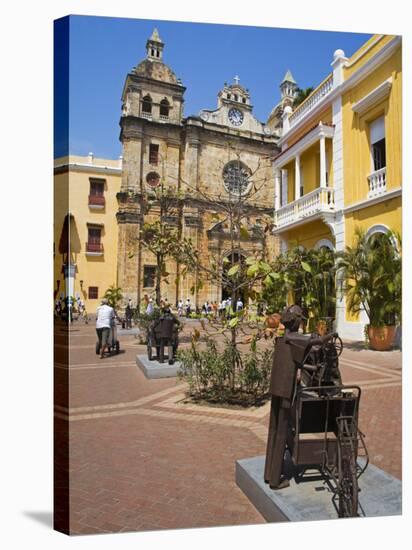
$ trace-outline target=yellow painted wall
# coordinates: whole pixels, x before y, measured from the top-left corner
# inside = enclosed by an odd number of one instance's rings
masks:
[[[367,199],[369,189],[367,176],[372,172],[372,164],[369,135],[369,123],[384,114],[385,120],[386,154],[387,176],[387,191],[400,187],[402,179],[401,166],[401,140],[402,132],[401,117],[402,95],[401,51],[400,47],[389,59],[364,80],[344,94],[342,103],[343,115],[344,174],[345,182],[345,206]],[[364,97],[390,77],[392,77],[392,86],[389,96],[362,115],[353,112],[352,105]]]
[[[303,194],[307,194],[320,187],[320,143],[317,142],[301,154],[300,160],[301,168],[301,183],[303,183]],[[295,200],[295,161],[294,159],[282,168],[288,170],[288,203]],[[329,186],[333,187],[332,139],[326,139],[325,145],[326,151],[326,164],[329,171]]]
[[[355,245],[355,232],[356,228],[360,228],[366,232],[376,225],[383,225],[396,232],[401,233],[402,225],[402,204],[401,197],[397,197],[378,204],[346,214],[345,219],[345,239],[347,247]],[[359,322],[359,314],[352,314],[347,308],[346,313],[346,320],[350,322]]]
[[[319,186],[320,178],[320,165],[319,143],[316,143],[301,155],[301,175],[303,182],[303,189],[304,195],[312,191]]]
[[[384,225],[396,232],[401,232],[402,226],[402,207],[401,196],[385,201],[378,204],[349,213],[345,215],[345,223],[346,245],[352,245],[354,240],[354,233],[356,226],[367,231],[375,225]]]
[[[288,247],[303,246],[308,249],[313,248],[320,239],[329,239],[334,245],[334,239],[329,228],[320,220],[316,220],[303,225],[302,225],[288,231],[282,236],[287,239]]]
[[[349,58],[347,67],[344,67],[344,80],[348,78],[374,56],[385,45],[391,41],[395,37],[392,35],[374,35],[366,42]]]
[[[293,160],[289,162],[286,166],[283,167],[283,169],[288,171],[288,192],[287,203],[289,203],[295,200],[295,161],[293,158]]]
[[[74,226],[71,232],[78,236],[78,243],[74,238],[72,247],[77,266],[74,287],[74,294],[79,293],[85,302],[88,313],[94,313],[104,293],[109,286],[117,283],[117,249],[118,231],[116,218],[117,204],[116,194],[120,190],[121,178],[121,171],[115,174],[99,173],[91,166],[84,172],[75,167],[60,173],[56,173],[54,179],[55,217],[54,237],[55,241],[55,290],[57,286],[56,280],[61,280],[58,295],[65,290],[64,285],[64,277],[61,272],[62,264],[62,258],[58,251],[58,247],[64,218],[67,212],[67,204],[61,200],[68,187],[68,207],[74,218]],[[88,239],[88,223],[104,224],[102,230],[101,239],[104,249],[104,256],[92,256],[86,255],[86,243]],[[101,178],[106,180],[104,193],[106,202],[105,208],[97,210],[89,208],[88,201],[90,186],[89,177]],[[118,167],[118,161],[99,159],[94,158],[92,164],[101,166]],[[88,300],[87,293],[89,286],[98,286],[99,292],[97,300]],[[70,163],[88,164],[88,157],[70,157]],[[56,159],[55,166],[67,163],[67,159]],[[83,293],[80,288],[80,280],[83,280]]]

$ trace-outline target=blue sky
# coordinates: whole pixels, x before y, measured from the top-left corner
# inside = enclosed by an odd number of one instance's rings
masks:
[[[185,116],[196,114],[203,108],[216,108],[217,95],[225,82],[232,83],[234,75],[239,75],[241,84],[250,90],[255,116],[262,121],[266,120],[272,108],[279,100],[279,85],[287,69],[291,70],[300,88],[315,86],[331,71],[330,64],[335,50],[341,47],[349,57],[369,38],[369,34],[315,31],[193,23],[187,23],[86,16],[70,16],[70,27],[69,142],[69,154],[87,155],[90,150],[98,157],[117,158],[121,153],[121,145],[118,138],[122,90],[127,73],[146,57],[146,41],[156,26],[165,45],[163,58],[187,88],[185,94]],[[55,43],[55,157],[67,154],[67,140],[63,111],[67,108],[64,99],[64,37],[56,26]]]

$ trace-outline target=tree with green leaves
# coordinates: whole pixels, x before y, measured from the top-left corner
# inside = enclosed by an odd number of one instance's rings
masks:
[[[140,240],[143,246],[155,256],[156,260],[155,291],[156,299],[156,303],[159,307],[161,299],[161,283],[162,279],[168,285],[170,274],[167,272],[166,265],[167,260],[172,259],[177,262],[185,264],[186,268],[195,266],[197,262],[198,252],[194,249],[190,240],[185,238],[181,238],[177,228],[169,225],[162,218],[157,221],[144,224],[140,233]]]
[[[293,107],[295,108],[305,101],[313,91],[315,89],[312,87],[308,87],[304,89],[298,88],[293,102]]]
[[[145,194],[142,201],[144,215],[155,214],[157,219],[145,222],[142,226],[139,235],[135,238],[140,241],[141,245],[153,254],[156,262],[155,285],[156,306],[160,306],[161,296],[161,282],[168,284],[170,275],[167,271],[167,261],[171,260],[185,264],[186,268],[193,268],[197,263],[198,253],[192,245],[190,239],[182,238],[179,226],[175,223],[182,208],[184,197],[172,184],[166,184],[162,175],[159,185]],[[129,257],[134,255],[130,252]]]
[[[227,196],[212,195],[185,182],[186,189],[192,199],[200,198],[209,210],[213,212],[212,219],[219,227],[227,242],[227,251],[223,258],[210,256],[207,262],[201,262],[199,257],[197,267],[200,283],[206,279],[222,286],[230,297],[231,303],[223,324],[222,333],[229,331],[231,345],[236,346],[237,342],[237,330],[244,316],[242,312],[236,312],[235,302],[241,295],[246,300],[256,300],[258,295],[257,288],[265,276],[264,271],[270,272],[271,268],[266,259],[266,236],[273,226],[272,214],[259,213],[260,225],[250,223],[250,217],[256,209],[254,204],[261,191],[267,183],[267,177],[261,174],[265,167],[260,160],[254,170],[248,170],[242,160],[241,153],[229,143],[228,148],[230,160],[225,166],[231,168],[227,175]],[[253,238],[259,240],[263,245],[260,251],[249,257],[242,254],[244,244],[250,242]]]
[[[108,301],[108,304],[115,309],[116,309],[122,300],[123,299],[122,290],[120,287],[115,287],[114,283],[106,291],[104,295],[104,299],[105,297]]]
[[[288,299],[301,306],[308,314],[312,324],[319,319],[335,316],[335,270],[335,252],[324,247],[317,249],[306,249],[298,245],[277,256],[271,264],[272,270],[264,281],[264,290],[262,296],[268,305],[269,312],[281,311],[286,306]]]
[[[356,314],[363,310],[368,314],[370,326],[378,327],[400,323],[402,306],[402,265],[401,250],[402,244],[400,235],[392,231],[385,233],[376,233],[369,236],[362,230],[357,228],[355,232],[355,243],[351,246],[347,246],[344,252],[340,253],[338,257],[338,266],[343,286],[342,290],[346,296],[348,309]]]

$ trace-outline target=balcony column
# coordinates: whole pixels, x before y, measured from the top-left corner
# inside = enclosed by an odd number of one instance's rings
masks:
[[[281,204],[280,200],[281,186],[281,171],[280,169],[276,169],[274,170],[275,184],[275,211],[276,211],[280,208]]]
[[[346,64],[348,60],[345,56],[345,51],[339,49],[334,52],[334,56],[331,65],[333,69],[333,87],[335,88],[343,83],[344,77],[343,72],[343,68]]]
[[[284,109],[284,111],[282,117],[282,135],[284,135],[289,131],[290,127],[290,125],[289,118],[292,113],[292,109],[291,107],[287,105]]]
[[[295,158],[295,200],[299,199],[300,197],[300,192],[301,176],[300,157],[298,154]]]
[[[320,139],[320,187],[324,189],[327,185],[326,180],[326,155],[325,142],[325,138],[323,135]]]

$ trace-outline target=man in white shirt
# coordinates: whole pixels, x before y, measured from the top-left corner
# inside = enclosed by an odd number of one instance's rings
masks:
[[[104,354],[105,350],[109,348],[109,341],[110,331],[111,327],[114,322],[115,315],[114,310],[111,306],[108,305],[108,301],[105,297],[101,301],[101,306],[98,307],[96,313],[96,331],[98,336],[100,357],[101,359],[104,358]]]

